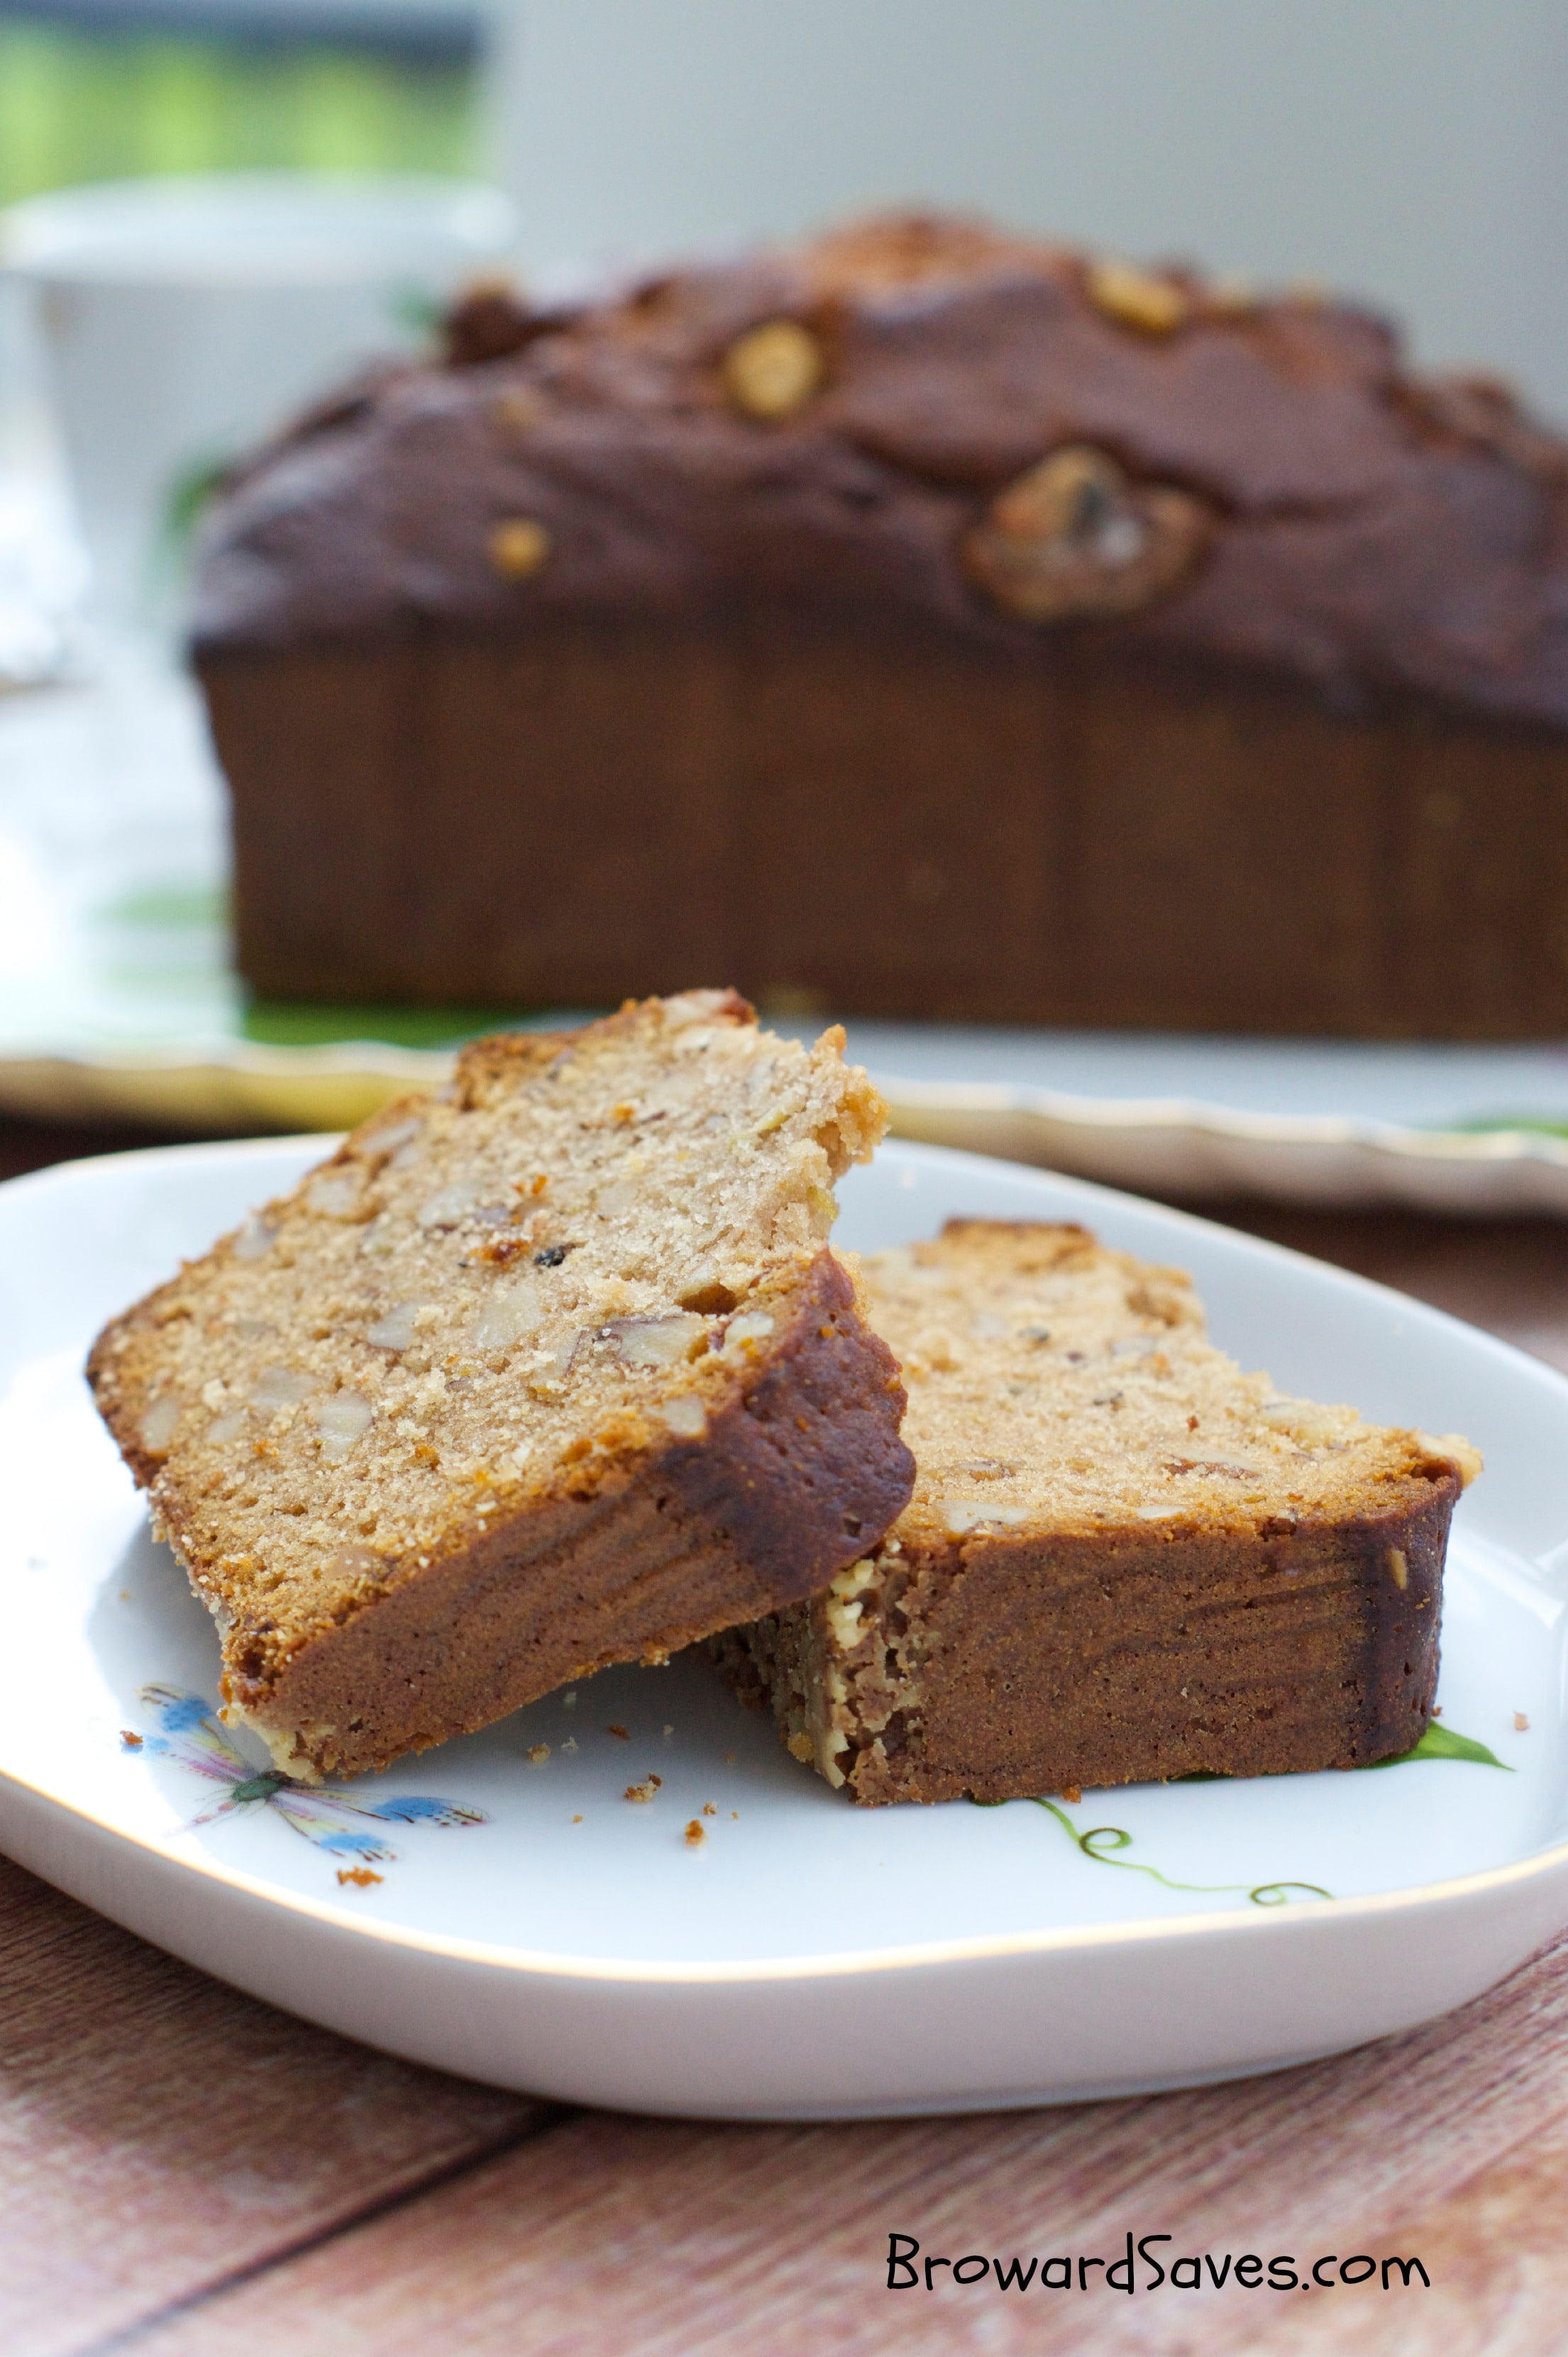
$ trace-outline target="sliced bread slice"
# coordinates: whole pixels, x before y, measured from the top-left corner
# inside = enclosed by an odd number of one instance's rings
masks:
[[[912,1460],[897,1432],[905,1399],[892,1356],[863,1321],[854,1276],[827,1247],[835,1178],[875,1147],[886,1109],[832,1030],[810,1049],[765,1033],[733,993],[696,992],[628,1006],[580,1032],[494,1038],[466,1049],[449,1090],[383,1110],[303,1182],[104,1329],[88,1370],[100,1408],[222,1636],[224,1700],[295,1776],[353,1773],[486,1724],[563,1682],[619,1659],[647,1660],[813,1592],[882,1534],[911,1491]]]
[[[869,1257],[862,1267],[875,1324],[900,1358],[910,1397],[905,1429],[919,1467],[914,1496],[889,1536],[835,1578],[826,1594],[714,1641],[714,1654],[747,1698],[774,1710],[789,1749],[861,1803],[1010,1797],[1201,1773],[1240,1775],[1361,1765],[1407,1749],[1426,1727],[1436,1682],[1442,1567],[1453,1503],[1480,1461],[1466,1441],[1368,1425],[1352,1410],[1282,1396],[1265,1374],[1247,1374],[1207,1340],[1202,1309],[1187,1276],[1105,1249],[1080,1228],[958,1221],[938,1241]]]

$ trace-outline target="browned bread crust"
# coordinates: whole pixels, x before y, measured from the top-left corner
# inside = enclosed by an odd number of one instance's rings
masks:
[[[706,630],[728,598],[924,615],[976,644],[1039,650],[1036,624],[1125,613],[1128,633],[1148,647],[1283,672],[1345,699],[1412,689],[1475,711],[1568,724],[1568,648],[1558,526],[1568,488],[1568,445],[1525,415],[1499,383],[1416,379],[1383,319],[1314,295],[1269,299],[1210,285],[1187,271],[1141,272],[963,222],[915,219],[867,224],[798,250],[665,274],[570,315],[515,313],[511,341],[495,319],[481,340],[454,337],[454,365],[398,371],[309,419],[241,474],[208,528],[195,630],[199,653],[393,639],[434,623],[531,630],[551,617],[682,614]],[[1138,503],[1160,490],[1182,494],[1190,561],[1151,564]],[[1040,482],[1041,459],[1080,450],[1081,457]],[[542,537],[496,539],[498,529],[525,521]]]
[[[747,1699],[774,1711],[788,1747],[861,1803],[1004,1798],[1195,1774],[1251,1775],[1360,1766],[1409,1749],[1427,1725],[1436,1684],[1443,1564],[1452,1508],[1477,1459],[1465,1442],[1366,1426],[1350,1412],[1273,1398],[1266,1378],[1245,1377],[1204,1340],[1200,1313],[1185,1278],[1101,1250],[1079,1231],[960,1222],[901,1269],[867,1263],[873,1312],[903,1357],[911,1401],[907,1428],[921,1466],[914,1499],[887,1539],[817,1598],[713,1641],[712,1654]],[[972,1302],[982,1339],[953,1326],[958,1301]]]
[[[897,1435],[904,1398],[893,1356],[861,1318],[853,1276],[819,1238],[832,1206],[825,1186],[880,1130],[879,1103],[829,1039],[810,1054],[763,1035],[733,993],[633,1007],[584,1032],[489,1040],[467,1052],[446,1103],[409,1101],[368,1122],[317,1173],[103,1330],[88,1366],[99,1406],[222,1636],[225,1701],[292,1774],[349,1774],[484,1725],[564,1681],[620,1659],[657,1660],[715,1629],[809,1595],[886,1528],[909,1493],[913,1463]]]
[[[796,252],[666,274],[578,311],[530,313],[489,295],[453,323],[450,363],[392,371],[319,410],[237,478],[206,530],[194,645],[233,801],[239,963],[263,993],[472,1004],[596,1004],[723,963],[768,1006],[873,1014],[1286,1031],[1557,1037],[1568,1027],[1562,810],[1568,777],[1568,448],[1493,382],[1416,379],[1382,320],[1317,297],[1252,298],[1176,270],[1143,272],[961,222],[918,219],[866,225]],[[886,900],[868,926],[862,878],[875,872]]]

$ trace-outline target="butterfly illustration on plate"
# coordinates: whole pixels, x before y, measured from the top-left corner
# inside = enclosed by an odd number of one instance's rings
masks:
[[[244,1759],[221,1727],[215,1707],[199,1694],[157,1683],[142,1686],[138,1696],[162,1731],[144,1738],[126,1731],[121,1738],[125,1748],[171,1760],[224,1789],[182,1829],[188,1831],[255,1805],[274,1809],[294,1830],[332,1857],[350,1862],[339,1869],[338,1881],[371,1882],[381,1878],[369,1870],[398,1856],[377,1828],[392,1824],[471,1826],[488,1822],[484,1810],[425,1795],[400,1794],[371,1802],[292,1778],[274,1769],[258,1770]]]

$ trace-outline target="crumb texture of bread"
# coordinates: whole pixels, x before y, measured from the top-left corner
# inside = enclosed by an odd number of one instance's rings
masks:
[[[905,1431],[918,1463],[915,1495],[887,1539],[839,1573],[825,1594],[713,1640],[712,1654],[746,1697],[774,1711],[789,1749],[862,1803],[1006,1798],[1201,1773],[1240,1775],[1353,1767],[1403,1752],[1425,1729],[1436,1687],[1442,1568],[1453,1504],[1481,1460],[1466,1440],[1369,1425],[1353,1410],[1288,1396],[1212,1346],[1189,1278],[1104,1248],[1077,1227],[955,1221],[937,1241],[869,1257],[862,1272],[875,1324],[900,1359],[910,1399]]]
[[[897,1432],[905,1398],[891,1353],[863,1318],[854,1277],[828,1248],[835,1179],[875,1147],[886,1110],[833,1030],[809,1049],[764,1032],[734,993],[698,991],[628,1006],[580,1032],[500,1036],[467,1049],[447,1091],[383,1109],[301,1183],[103,1330],[88,1367],[99,1407],[221,1634],[226,1707],[265,1738],[281,1770],[303,1777],[356,1772],[488,1723],[561,1683],[618,1659],[656,1660],[714,1630],[811,1594],[883,1533],[909,1495],[914,1467]]]

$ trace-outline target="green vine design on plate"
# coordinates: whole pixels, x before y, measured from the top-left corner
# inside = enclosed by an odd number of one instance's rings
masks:
[[[1146,1875],[1169,1890],[1213,1895],[1244,1894],[1251,1903],[1261,1906],[1288,1905],[1293,1891],[1328,1900],[1334,1895],[1324,1888],[1302,1881],[1283,1880],[1250,1888],[1244,1885],[1206,1886],[1176,1881],[1148,1864],[1107,1854],[1132,1846],[1133,1836],[1122,1828],[1103,1825],[1079,1833],[1063,1809],[1047,1797],[1037,1797],[1035,1802],[1058,1822],[1085,1857],[1097,1863]]]
[[[1253,1905],[1272,1907],[1290,1904],[1293,1892],[1327,1900],[1334,1895],[1322,1887],[1292,1878],[1250,1887],[1241,1884],[1216,1886],[1198,1885],[1175,1880],[1147,1863],[1111,1854],[1132,1847],[1134,1836],[1121,1827],[1103,1825],[1079,1832],[1061,1806],[1049,1796],[1026,1796],[1054,1819],[1085,1857],[1097,1864],[1144,1874],[1171,1891],[1206,1895],[1244,1895]],[[1509,1773],[1515,1772],[1483,1744],[1432,1720],[1413,1748],[1402,1754],[1360,1765],[1366,1770],[1391,1768],[1423,1761],[1447,1760],[1488,1766]],[[1232,1781],[1223,1776],[1202,1771],[1176,1781],[1186,1782]],[[1009,1805],[1006,1802],[976,1803],[987,1808]]]

